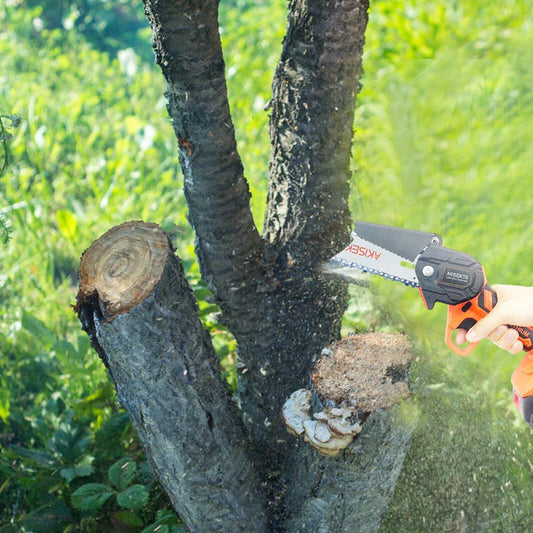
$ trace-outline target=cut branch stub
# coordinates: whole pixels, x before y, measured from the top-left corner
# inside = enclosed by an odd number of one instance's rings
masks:
[[[77,310],[89,300],[97,299],[104,319],[109,320],[128,311],[141,302],[151,293],[160,279],[167,260],[170,246],[166,234],[155,224],[136,221],[130,221],[115,227],[93,243],[89,249],[84,252],[79,269],[80,287],[77,299]]]
[[[292,394],[283,407],[282,417],[289,432],[297,436],[301,436],[322,454],[336,456],[342,449],[346,448],[361,431],[363,423],[371,412],[390,408],[410,395],[408,383],[409,369],[412,356],[410,343],[405,335],[388,333],[368,333],[348,337],[332,344],[323,350],[311,376],[312,390],[301,389]]]
[[[267,531],[266,496],[253,461],[242,422],[221,375],[217,358],[209,335],[198,318],[196,300],[186,279],[179,259],[175,254],[166,235],[157,225],[130,221],[108,231],[83,254],[80,269],[80,285],[76,308],[84,330],[89,334],[92,344],[106,365],[116,386],[118,400],[128,412],[156,475],[190,531],[251,531],[250,523],[259,532]]]
[[[368,414],[378,409],[387,409],[409,396],[408,371],[412,356],[412,348],[406,335],[400,334],[378,332],[350,336],[332,344],[324,350],[312,373],[311,380],[319,400],[325,406],[342,404]]]

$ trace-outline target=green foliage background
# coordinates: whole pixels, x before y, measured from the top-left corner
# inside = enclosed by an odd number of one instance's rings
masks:
[[[0,5],[0,115],[19,114],[23,119],[9,143],[10,165],[0,184],[0,213],[12,226],[11,240],[0,248],[0,531],[102,531],[118,524],[130,531],[177,531],[181,526],[151,475],[126,415],[120,410],[104,368],[92,350],[71,309],[76,292],[76,271],[80,254],[107,229],[128,219],[154,220],[172,234],[201,304],[201,316],[212,331],[226,376],[234,386],[234,341],[217,322],[207,291],[199,279],[182,191],[174,135],[166,115],[163,78],[152,62],[149,31],[138,3],[102,0],[50,1],[8,0]],[[490,282],[533,285],[533,258],[526,248],[533,199],[529,192],[533,137],[532,11],[526,0],[442,1],[374,0],[372,4],[364,57],[365,73],[355,119],[352,210],[356,218],[442,233],[445,245],[468,252],[482,262]],[[446,308],[425,311],[417,292],[379,279],[367,294],[356,289],[345,322],[345,332],[394,327],[406,330],[416,342],[417,358],[413,377],[414,397],[397,412],[405,423],[415,425],[415,436],[383,531],[532,531],[532,432],[519,418],[512,405],[509,377],[520,358],[504,355],[485,342],[466,360],[453,355],[443,344]],[[231,103],[240,151],[252,190],[254,214],[259,225],[263,218],[268,162],[268,113],[264,111],[285,28],[286,5],[283,1],[235,0],[221,4],[221,25]]]

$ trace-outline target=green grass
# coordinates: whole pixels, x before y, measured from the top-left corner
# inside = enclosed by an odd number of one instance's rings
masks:
[[[93,33],[41,28],[40,20],[47,20],[40,8],[28,9],[13,2],[0,6],[0,115],[20,114],[22,122],[10,142],[10,165],[0,184],[0,213],[10,221],[12,232],[8,244],[0,247],[0,526],[14,520],[29,527],[54,509],[82,531],[95,530],[97,519],[120,520],[138,530],[155,522],[176,529],[175,518],[161,513],[170,506],[151,480],[134,434],[115,402],[112,386],[71,309],[77,289],[76,272],[81,252],[111,226],[132,219],[151,220],[171,232],[198,296],[205,297],[207,289],[199,282],[178,167],[176,143],[165,109],[163,77],[150,60],[150,31],[145,27],[127,36],[130,42],[106,38],[104,51],[99,50]],[[442,233],[445,245],[465,251],[483,262],[489,282],[533,284],[533,257],[526,251],[532,201],[528,186],[533,160],[532,36],[533,13],[526,0],[475,2],[376,0],[372,2],[364,56],[365,74],[356,112],[352,208],[355,218]],[[520,359],[503,354],[487,342],[463,360],[444,347],[445,305],[426,312],[417,291],[383,280],[372,283],[372,298],[355,292],[345,322],[345,331],[389,327],[405,329],[415,341],[418,357],[413,374],[414,397],[401,414],[418,425],[385,531],[516,531],[532,529],[532,434],[513,408],[508,378]],[[254,217],[262,225],[268,163],[268,114],[264,110],[285,27],[285,2],[222,2],[221,21],[230,99],[242,159],[251,185]],[[119,460],[132,465],[131,486],[141,485],[149,491],[148,503],[141,488],[136,510],[120,507],[120,490],[109,478]],[[216,332],[215,345],[230,379],[235,346],[228,333],[219,326],[207,303],[202,304],[203,319]],[[94,489],[86,484],[98,483],[104,503],[96,509],[80,497]],[[146,43],[133,54],[116,54],[130,43]],[[137,68],[128,75],[127,60]]]
[[[430,2],[420,6],[413,2],[374,2],[367,39],[364,86],[356,115],[355,182],[354,211],[360,219],[441,233],[445,246],[465,251],[483,263],[489,282],[533,285],[533,258],[524,245],[529,233],[528,213],[533,207],[533,200],[527,192],[533,160],[531,119],[533,112],[531,54],[533,12],[525,2],[452,3]],[[532,431],[520,420],[512,402],[510,376],[522,356],[506,355],[485,341],[466,360],[455,355],[443,343],[447,309],[442,304],[429,313],[423,306],[417,291],[381,279],[373,285],[378,303],[393,313],[417,344],[420,361],[414,368],[415,411],[418,421],[414,439],[384,531],[524,531],[533,528],[529,498],[532,486]],[[372,23],[382,25],[373,33]]]

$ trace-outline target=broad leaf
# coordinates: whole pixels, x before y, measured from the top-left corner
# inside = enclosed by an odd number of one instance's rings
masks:
[[[117,501],[120,506],[129,509],[138,509],[142,507],[147,503],[149,495],[148,490],[142,485],[137,484],[129,487],[125,490],[117,495]]]
[[[29,449],[21,446],[15,445],[11,445],[8,449],[12,452],[17,456],[23,459],[28,459],[32,461],[42,468],[49,469],[57,469],[60,465],[54,457],[48,453],[40,450]]]
[[[50,347],[55,340],[56,340],[54,335],[50,329],[42,321],[23,310],[22,312],[21,321],[22,327],[42,342],[44,348]]]
[[[180,519],[174,512],[166,510],[162,510],[157,513],[155,522],[143,529],[141,533],[181,533],[183,530],[183,525]]]
[[[115,487],[121,491],[125,490],[135,477],[136,473],[136,462],[129,458],[121,458],[111,466],[109,470],[109,477],[111,481],[115,486]]]
[[[75,508],[83,510],[89,510],[96,509],[102,506],[114,493],[113,489],[108,485],[97,483],[90,483],[82,486],[73,493],[72,498],[72,503]]]
[[[95,470],[91,463],[95,459],[91,456],[86,456],[79,464],[74,467],[61,469],[60,474],[65,479],[70,483],[73,479],[87,476],[91,475]]]
[[[127,526],[136,527],[143,527],[143,520],[138,516],[131,511],[123,510],[114,513],[113,517],[115,521],[120,522]]]

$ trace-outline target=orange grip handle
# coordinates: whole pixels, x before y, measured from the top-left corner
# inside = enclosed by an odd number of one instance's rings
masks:
[[[533,351],[528,351],[521,361],[520,363],[513,373],[511,379],[513,386],[514,392],[521,397],[532,396],[533,394]]]
[[[447,345],[457,354],[461,356],[465,356],[471,353],[473,349],[477,346],[478,342],[472,343],[463,348],[456,344],[453,339],[453,334],[454,330],[461,329],[469,330],[477,321],[484,317],[493,309],[497,302],[497,297],[495,293],[487,282],[484,272],[483,273],[484,280],[482,289],[476,297],[469,301],[454,305],[448,305],[448,311],[445,340]]]
[[[447,345],[457,354],[461,356],[467,356],[477,346],[478,342],[471,343],[464,347],[457,345],[453,339],[453,330],[462,329],[468,330],[493,309],[497,302],[497,296],[488,283],[483,270],[483,287],[479,294],[472,299],[462,303],[448,306],[448,311],[445,340]],[[513,396],[514,402],[523,419],[533,428],[533,327],[523,327],[507,325],[517,330],[524,349],[526,353],[519,365],[512,374]]]
[[[448,313],[445,340],[447,345],[456,353],[461,356],[466,356],[477,346],[478,342],[472,343],[463,348],[456,344],[453,339],[453,331],[457,329],[462,329],[469,330],[479,320],[485,316],[493,309],[497,302],[497,295],[487,282],[484,272],[483,273],[483,287],[479,294],[471,300],[458,304],[448,306]],[[519,335],[519,339],[523,345],[523,349],[527,352],[533,349],[533,328],[531,328],[509,325],[509,327],[516,329]],[[533,386],[533,371],[531,377]]]
[[[472,343],[463,348],[457,345],[453,339],[453,331],[460,328],[468,330],[479,320],[485,316],[493,309],[497,302],[497,295],[488,284],[484,273],[484,281],[482,290],[476,297],[469,301],[454,305],[449,305],[446,330],[446,344],[456,353],[461,356],[466,356],[477,346],[478,342]],[[513,387],[513,400],[523,419],[533,428],[533,327],[523,327],[508,325],[518,331],[519,339],[523,345],[523,349],[527,352],[513,373],[511,380]]]
[[[513,373],[511,379],[513,387],[513,400],[518,410],[525,421],[533,428],[533,350],[530,349],[523,358],[518,366]]]

